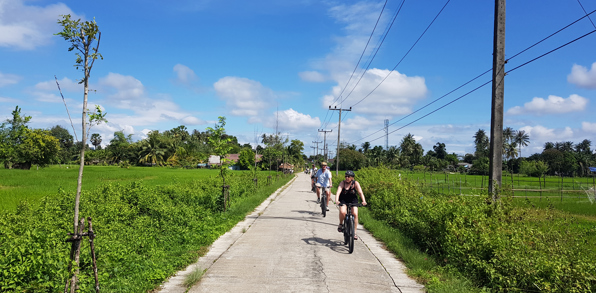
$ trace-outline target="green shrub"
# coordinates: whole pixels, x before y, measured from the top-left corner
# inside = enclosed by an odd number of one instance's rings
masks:
[[[438,261],[456,267],[473,277],[479,285],[502,291],[592,292],[596,290],[596,266],[593,262],[595,258],[596,232],[593,221],[550,209],[514,208],[505,197],[499,204],[492,204],[487,196],[468,196],[442,195],[431,192],[421,193],[413,182],[400,179],[396,172],[382,168],[364,168],[357,173],[357,178],[362,186],[374,218],[381,220],[399,229],[425,251],[435,256]]]
[[[277,188],[289,180],[284,180],[256,189],[249,173],[239,173],[229,176],[231,207],[226,213],[220,213],[216,201],[221,190],[221,181],[216,177],[188,182],[178,182],[171,185],[147,187],[141,181],[123,185],[109,184],[90,192],[84,192],[81,198],[81,215],[93,218],[93,226],[97,236],[95,243],[100,282],[103,292],[145,292],[153,289],[169,276],[197,259],[197,252],[209,245],[233,226]],[[64,242],[72,228],[74,193],[61,192],[57,195],[44,198],[38,206],[32,207],[25,202],[21,203],[16,212],[3,212],[0,216],[0,292],[57,292],[63,290],[66,278],[70,246]],[[94,283],[88,242],[84,240],[82,244],[80,286],[82,292],[92,292]],[[259,175],[260,179],[265,180],[265,175]]]

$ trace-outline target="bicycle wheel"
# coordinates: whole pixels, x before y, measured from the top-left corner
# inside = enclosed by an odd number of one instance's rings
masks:
[[[344,220],[343,226],[344,244],[345,245],[347,245],[349,240],[349,222],[347,216]]]
[[[323,217],[326,217],[326,200],[327,194],[326,196],[326,191],[323,189],[324,194],[321,197],[321,206]]]
[[[354,227],[354,218],[352,217],[350,217],[349,221],[350,223],[348,241],[349,242],[348,246],[349,250],[348,248],[350,254],[353,252],[354,248],[354,238],[355,234]]]

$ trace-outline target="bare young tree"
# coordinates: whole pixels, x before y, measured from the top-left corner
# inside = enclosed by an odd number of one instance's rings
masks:
[[[97,51],[100,43],[101,34],[95,20],[91,21],[73,20],[70,15],[60,15],[63,17],[57,21],[64,29],[55,35],[63,37],[66,41],[70,43],[69,52],[75,50],[76,60],[74,65],[78,71],[80,67],[84,74],[83,79],[79,83],[84,85],[84,97],[82,113],[82,147],[80,153],[80,165],[77,183],[77,190],[75,200],[74,215],[73,234],[78,235],[79,229],[79,205],[82,186],[82,181],[84,165],[84,156],[87,137],[88,126],[87,121],[88,112],[87,105],[89,88],[88,88],[90,73],[96,59],[100,58],[103,59],[102,55]],[[76,245],[71,248],[71,257],[75,264],[76,269],[71,282],[71,292],[75,292],[76,288],[76,277],[78,270],[80,241],[75,241]],[[89,115],[89,126],[105,122],[105,114],[102,113],[100,108],[96,105],[96,110],[93,114]]]

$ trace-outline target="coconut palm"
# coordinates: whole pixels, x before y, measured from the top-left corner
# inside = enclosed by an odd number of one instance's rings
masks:
[[[139,163],[163,164],[165,155],[167,149],[161,147],[160,136],[158,131],[150,131],[147,138],[142,143],[141,149],[139,155],[140,158]]]
[[[521,158],[521,148],[529,145],[530,139],[529,135],[524,130],[520,130],[516,132],[515,139],[514,138],[515,143],[519,146],[519,154],[518,154]]]

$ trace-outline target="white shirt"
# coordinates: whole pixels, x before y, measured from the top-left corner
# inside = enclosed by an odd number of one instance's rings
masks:
[[[332,176],[331,172],[329,170],[325,169],[325,171],[321,171],[324,169],[321,169],[316,173],[317,183],[321,184],[321,186],[326,187],[326,188],[330,186],[330,183]]]

